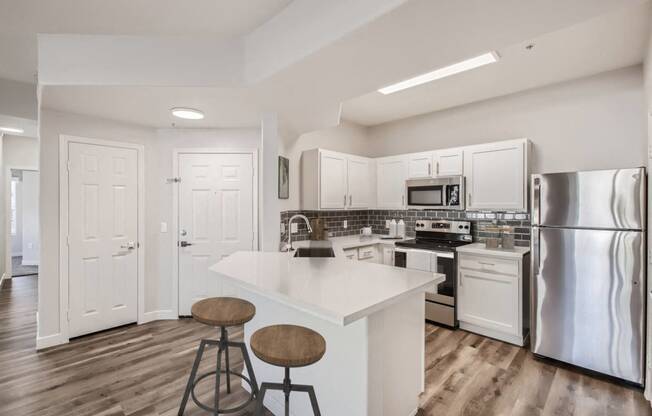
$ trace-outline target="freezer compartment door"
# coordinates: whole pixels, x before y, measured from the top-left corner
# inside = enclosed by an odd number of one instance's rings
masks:
[[[532,225],[572,228],[589,228],[638,230],[645,228],[645,168],[640,168],[532,175]]]
[[[537,354],[610,375],[639,384],[643,384],[645,285],[644,269],[645,249],[643,233],[629,231],[588,230],[545,228],[534,227],[532,233],[533,268],[532,307],[532,351]]]

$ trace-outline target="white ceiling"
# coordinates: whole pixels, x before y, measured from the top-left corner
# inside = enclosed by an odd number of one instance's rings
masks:
[[[504,0],[467,0],[460,2],[445,0],[382,0],[385,7],[380,14],[377,5],[381,0],[333,0],[339,6],[330,14],[305,6],[322,0],[302,0],[302,9],[294,2],[253,32],[284,19],[282,25],[274,25],[276,41],[268,43],[264,51],[285,51],[279,55],[267,54],[263,61],[277,69],[255,82],[236,87],[167,87],[117,86],[44,86],[42,103],[44,107],[135,123],[155,127],[170,127],[169,108],[182,105],[197,107],[206,112],[207,118],[200,122],[178,122],[182,127],[241,127],[259,125],[261,111],[278,113],[284,130],[299,133],[335,125],[339,119],[340,104],[344,102],[344,117],[363,124],[372,124],[454,106],[641,62],[647,36],[647,19],[650,14],[647,0]],[[487,51],[498,50],[503,57],[500,63],[415,89],[380,98],[373,91],[380,87]],[[290,30],[307,28],[317,19],[332,21],[328,38],[320,37],[321,29],[315,33]],[[139,64],[141,72],[150,75],[161,68],[146,55]],[[283,41],[288,36],[312,40],[299,46]],[[524,46],[533,40],[538,45],[527,54]],[[129,72],[118,65],[111,76]],[[184,64],[191,69],[196,62],[191,55]],[[185,85],[206,85],[184,77]],[[206,47],[206,53],[225,58],[214,49]],[[168,33],[182,29],[177,21]],[[152,23],[151,31],[164,29]],[[127,30],[129,26],[120,22],[120,30]],[[245,48],[245,61],[249,58],[250,49]],[[283,63],[274,66],[276,57]]]
[[[495,97],[641,63],[646,54],[650,17],[650,3],[642,2],[545,35],[533,38],[498,50],[501,60],[497,63],[461,74],[388,95],[374,91],[343,103],[342,118],[368,126],[453,107]],[[525,47],[531,44],[536,45],[530,51]]]
[[[245,89],[196,87],[137,87],[115,86],[45,86],[42,91],[42,108],[89,115],[156,128],[170,128],[174,122],[177,127],[214,128],[256,127],[260,125],[260,112]],[[184,120],[173,117],[169,111],[174,107],[187,107],[201,109],[205,114],[205,120]]]
[[[279,12],[291,2],[290,0],[95,0],[0,0],[0,78],[29,82],[33,82],[37,67],[37,34],[85,34],[110,35],[177,36],[207,35],[218,41],[247,34]]]

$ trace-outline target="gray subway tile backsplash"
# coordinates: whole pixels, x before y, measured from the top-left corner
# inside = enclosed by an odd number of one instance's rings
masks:
[[[321,218],[325,220],[325,224],[328,229],[329,236],[335,237],[359,234],[362,227],[371,226],[375,234],[387,234],[388,230],[384,227],[386,220],[397,219],[403,219],[406,224],[406,234],[412,238],[415,234],[414,229],[415,221],[419,219],[433,219],[466,220],[472,222],[472,233],[474,241],[484,241],[485,238],[498,236],[493,233],[482,231],[486,225],[506,225],[514,228],[515,245],[528,246],[530,242],[530,216],[526,213],[493,213],[434,210],[382,210],[375,209],[371,210],[296,211],[285,211],[281,213],[281,220],[288,232],[287,223],[291,215],[302,214],[310,219]],[[298,227],[298,233],[292,235],[293,241],[308,240],[309,236],[306,225],[303,221],[297,221]],[[347,219],[347,229],[343,227],[343,221]],[[286,235],[282,235],[282,240],[287,240]]]

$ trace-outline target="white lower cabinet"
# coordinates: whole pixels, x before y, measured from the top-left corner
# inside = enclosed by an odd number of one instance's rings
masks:
[[[394,264],[394,245],[390,246],[382,245],[382,262],[384,265],[388,265],[393,266]]]
[[[526,252],[521,256],[512,256],[512,258],[502,258],[493,254],[486,255],[459,253],[458,272],[457,312],[460,328],[521,346],[524,345],[529,326],[528,318],[529,294],[528,273],[529,257]],[[501,251],[495,251],[499,256]],[[486,251],[491,254],[491,249]]]

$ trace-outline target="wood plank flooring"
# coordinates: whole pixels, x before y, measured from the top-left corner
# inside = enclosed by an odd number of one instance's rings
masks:
[[[179,405],[200,337],[216,337],[212,329],[188,319],[154,322],[140,326],[132,325],[73,340],[70,344],[53,348],[37,353],[35,347],[36,277],[20,277],[5,282],[0,292],[0,415],[34,415],[169,416],[177,414]],[[527,350],[462,331],[452,331],[426,323],[426,390],[422,396],[419,416],[440,415],[452,416],[463,415],[569,415],[652,415],[652,410],[640,391],[536,360]],[[232,381],[232,395],[222,395],[225,405],[236,402],[246,395],[235,376]],[[198,388],[202,400],[208,403],[212,400],[213,384],[207,379]],[[202,362],[200,371],[208,371],[215,366],[215,349],[211,348]],[[190,401],[186,415],[206,414]],[[242,358],[233,350],[231,358],[238,370],[242,368]],[[231,330],[231,338],[242,338],[242,328]],[[251,415],[249,409],[239,415]]]

